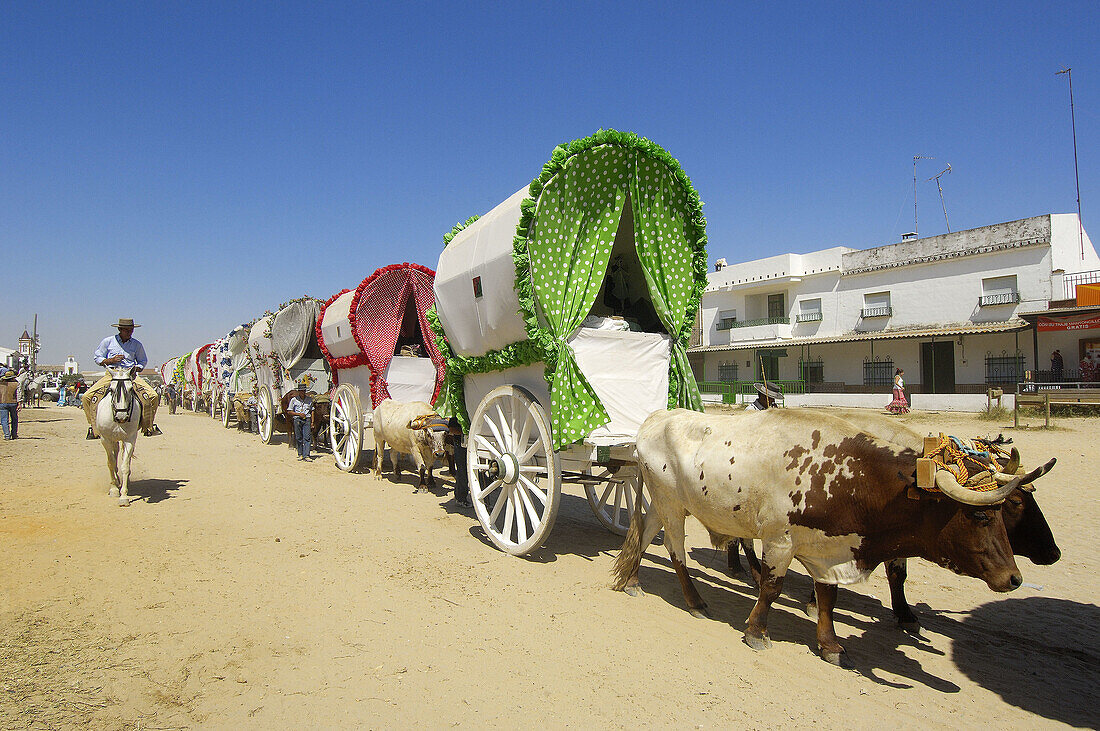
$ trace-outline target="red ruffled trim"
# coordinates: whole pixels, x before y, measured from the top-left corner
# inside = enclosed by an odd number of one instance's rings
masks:
[[[322,330],[322,324],[325,312],[328,306],[341,296],[352,290],[346,288],[335,294],[322,304],[319,315],[315,324],[315,331],[318,344],[324,357],[329,364],[331,373],[332,388],[335,389],[339,382],[338,375],[338,368],[344,368],[353,367],[355,366],[341,364],[344,358],[338,358],[334,359],[331,355],[324,341]]]
[[[200,347],[195,355],[196,361],[197,384],[194,379],[191,382],[200,392],[202,387],[202,378],[201,359],[206,352],[210,349],[213,344],[209,343]]]

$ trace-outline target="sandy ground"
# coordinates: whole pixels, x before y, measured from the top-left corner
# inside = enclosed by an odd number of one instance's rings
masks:
[[[108,497],[104,453],[99,443],[85,441],[82,413],[53,405],[22,411],[21,440],[0,442],[0,540],[5,556],[0,574],[0,728],[236,728],[345,727],[743,727],[824,726],[976,727],[1095,726],[1100,718],[1100,650],[1096,541],[1100,519],[1095,491],[1100,420],[1065,419],[1053,430],[1014,430],[961,415],[923,414],[904,417],[916,428],[971,436],[1002,431],[1015,438],[1029,464],[1057,455],[1060,464],[1040,484],[1038,497],[1062,549],[1062,561],[1046,568],[1019,559],[1028,585],[1009,595],[992,594],[983,583],[911,560],[908,594],[925,627],[919,638],[900,632],[881,600],[889,596],[883,574],[840,594],[836,628],[855,668],[847,671],[824,663],[814,655],[814,624],[799,608],[811,582],[793,572],[771,617],[772,650],[757,654],[739,640],[755,591],[741,579],[728,577],[699,524],[689,522],[690,565],[714,619],[691,618],[663,547],[651,546],[641,569],[647,595],[637,599],[609,589],[609,570],[621,540],[598,526],[581,493],[570,485],[549,543],[531,559],[514,559],[491,548],[471,513],[457,509],[448,488],[415,495],[407,473],[402,482],[337,471],[328,455],[300,464],[283,443],[268,446],[197,414],[159,415],[166,436],[139,441],[131,493],[143,498],[124,510]]]

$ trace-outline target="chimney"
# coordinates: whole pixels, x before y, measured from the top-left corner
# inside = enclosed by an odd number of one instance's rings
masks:
[[[724,258],[719,258],[715,263],[715,272],[720,271],[728,266],[727,260]]]

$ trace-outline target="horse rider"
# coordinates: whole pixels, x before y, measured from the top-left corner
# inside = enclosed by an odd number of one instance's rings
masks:
[[[118,328],[118,334],[104,339],[94,353],[94,363],[103,366],[116,366],[122,369],[128,369],[138,365],[139,370],[144,369],[148,361],[143,345],[132,336],[134,329],[141,326],[135,324],[132,318],[120,318],[112,327]],[[134,389],[142,403],[142,433],[146,436],[156,436],[163,432],[153,423],[159,400],[156,390],[146,381],[135,374],[134,381]],[[108,372],[103,377],[83,394],[83,407],[90,425],[86,439],[96,439],[92,426],[95,422],[96,407],[100,399],[106,394],[112,379]]]

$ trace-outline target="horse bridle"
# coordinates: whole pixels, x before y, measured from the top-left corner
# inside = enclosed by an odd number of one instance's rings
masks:
[[[121,423],[129,421],[136,401],[133,396],[133,379],[129,377],[113,377],[110,386],[113,416],[115,421]]]

